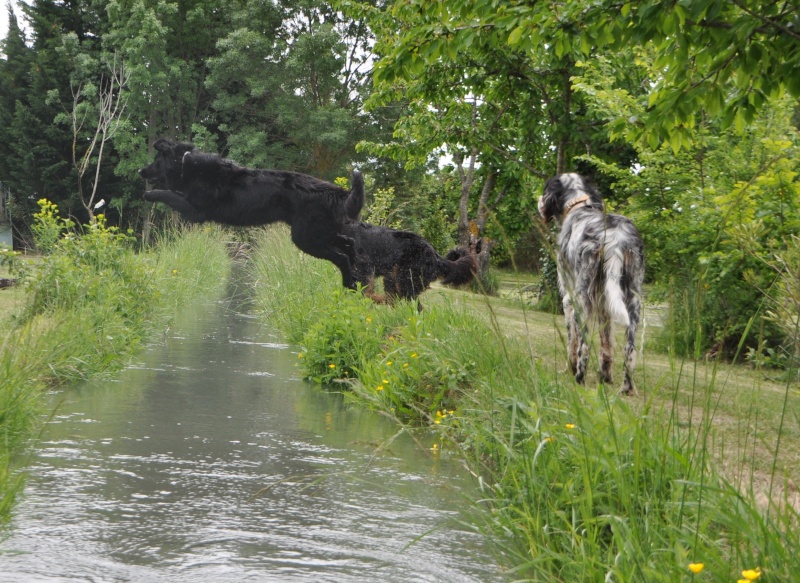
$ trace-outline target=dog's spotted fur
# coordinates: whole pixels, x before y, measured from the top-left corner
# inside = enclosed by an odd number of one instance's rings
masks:
[[[626,326],[626,337],[623,392],[630,395],[634,392],[633,373],[635,362],[635,336],[641,317],[641,290],[644,277],[644,260],[643,243],[638,231],[630,219],[620,215],[605,213],[602,199],[596,189],[578,174],[568,173],[549,179],[538,204],[540,214],[546,220],[555,220],[560,226],[557,261],[559,286],[567,324],[569,361],[577,382],[582,384],[585,380],[589,354],[588,337],[588,320],[596,314],[600,327],[600,365],[599,380],[611,384],[612,345],[611,340],[611,325],[614,320]]]

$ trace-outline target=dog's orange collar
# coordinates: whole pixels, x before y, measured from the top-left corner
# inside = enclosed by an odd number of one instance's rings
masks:
[[[569,203],[566,208],[563,215],[565,219],[569,212],[579,205],[588,201],[590,201],[590,197],[587,195],[582,195]]]

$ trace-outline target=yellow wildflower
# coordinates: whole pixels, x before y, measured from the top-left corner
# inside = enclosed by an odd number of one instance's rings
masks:
[[[415,352],[410,355],[412,359],[413,358],[417,358],[417,356],[418,356],[416,352]]]
[[[391,361],[387,361],[387,366],[390,366],[394,363]]]
[[[385,379],[383,379],[382,382],[384,384],[389,384],[389,380]]]
[[[550,443],[554,441],[554,438],[552,437],[548,437],[543,440],[547,443]]]
[[[303,358],[304,356],[304,354],[303,353],[299,353],[298,356],[298,358]]]
[[[746,581],[752,581],[757,580],[761,575],[761,571],[759,566],[755,570],[749,569],[751,570],[746,570],[742,571],[742,575]]]
[[[575,424],[569,423],[568,423],[564,426],[568,429],[574,429],[576,427]]]
[[[384,387],[381,385],[379,385],[376,389],[375,388],[376,392],[378,392],[384,390]]]
[[[371,317],[367,316],[366,318],[366,322],[369,323],[371,323],[372,320]]]
[[[701,572],[704,568],[704,564],[702,563],[691,563],[687,566],[692,573],[697,574]]]
[[[335,369],[336,367],[336,365],[334,364],[330,364],[328,365],[330,369]]]

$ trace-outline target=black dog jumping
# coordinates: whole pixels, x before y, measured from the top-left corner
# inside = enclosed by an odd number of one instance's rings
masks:
[[[290,226],[292,240],[299,249],[315,257],[332,261],[342,273],[343,283],[346,287],[355,288],[353,268],[355,249],[352,237],[342,233],[347,218],[357,216],[364,203],[363,177],[354,170],[351,190],[296,172],[243,168],[229,160],[196,150],[192,144],[175,142],[162,138],[153,143],[156,153],[153,163],[139,171],[140,176],[149,182],[165,186],[168,190],[150,190],[143,195],[147,201],[164,203],[180,213],[185,219],[194,222],[211,221],[234,226],[253,226],[282,221]]]
[[[432,282],[442,278],[444,284],[462,285],[471,281],[477,269],[476,259],[467,249],[457,248],[450,251],[445,257],[441,257],[425,239],[414,233],[356,221],[345,223],[343,233],[355,240],[356,256],[354,271],[356,279],[374,300],[391,302],[398,298],[411,300],[416,298],[429,287]],[[383,276],[385,299],[372,293],[375,278]]]

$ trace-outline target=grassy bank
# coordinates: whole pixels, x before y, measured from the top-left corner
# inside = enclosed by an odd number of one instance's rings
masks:
[[[639,396],[619,399],[612,388],[596,391],[593,378],[581,389],[562,371],[565,362],[560,318],[524,310],[518,302],[485,298],[449,290],[431,290],[421,297],[426,309],[418,314],[411,305],[379,306],[341,288],[334,267],[296,252],[283,231],[267,231],[253,257],[258,303],[266,317],[302,349],[298,362],[307,378],[344,390],[353,400],[394,419],[434,455],[459,455],[479,480],[485,499],[476,503],[475,521],[493,542],[514,580],[549,581],[735,581],[757,576],[766,581],[793,581],[800,569],[800,541],[796,495],[798,426],[798,396],[792,386],[764,381],[758,373],[738,367],[680,361],[645,351],[637,372]]]
[[[86,229],[77,230],[63,221],[50,209],[51,215],[39,219],[52,228],[53,235],[44,255],[34,260],[19,257],[7,262],[20,280],[18,287],[0,291],[3,309],[0,313],[0,439],[0,520],[7,520],[24,476],[17,471],[19,456],[41,425],[44,390],[78,381],[120,368],[157,331],[164,328],[178,306],[218,287],[224,282],[229,266],[222,231],[210,228],[190,229],[164,237],[154,248],[145,252],[135,252],[133,239],[106,226],[102,220]]]

